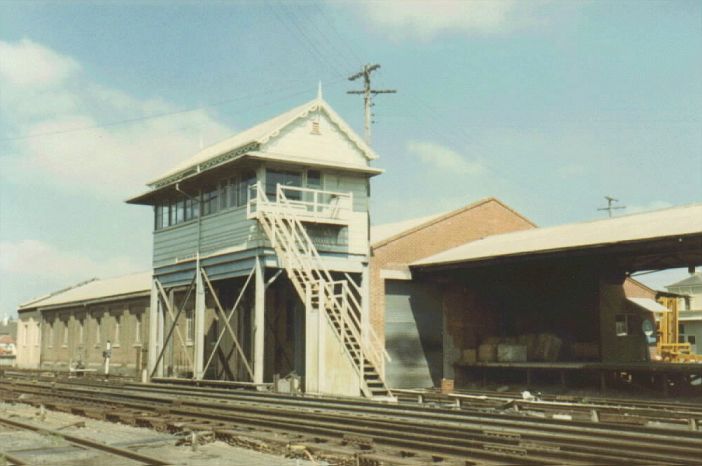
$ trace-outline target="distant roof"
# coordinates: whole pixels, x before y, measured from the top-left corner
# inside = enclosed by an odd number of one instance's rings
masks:
[[[457,209],[391,223],[371,226],[370,237],[371,245],[376,247],[388,242],[395,238],[406,235],[414,231],[419,230],[465,211],[473,209],[490,202],[494,202],[499,204],[525,220],[535,226],[531,221],[508,206],[498,199],[493,197],[487,197]]]
[[[677,207],[601,220],[543,228],[539,228],[491,236],[470,242],[415,262],[410,266],[426,266],[485,261],[489,259],[561,251],[572,249],[610,245],[656,238],[671,237],[693,234],[702,234],[702,203],[687,206]]]
[[[15,340],[13,336],[11,335],[0,335],[0,344],[11,344],[15,343]]]
[[[312,100],[217,143],[202,150],[192,157],[177,165],[148,184],[152,187],[156,187],[170,183],[173,178],[193,170],[199,172],[203,168],[209,168],[210,162],[217,157],[240,150],[247,152],[257,148],[247,146],[264,144],[272,137],[276,135],[284,128],[297,119],[319,109],[323,110],[339,128],[358,148],[369,161],[378,158],[373,149],[364,142],[322,98],[317,98]]]
[[[152,272],[148,271],[100,280],[96,279],[86,282],[82,282],[75,286],[47,296],[24,303],[19,307],[19,311],[30,309],[53,307],[64,307],[70,305],[129,296],[143,294],[150,291]]]
[[[692,274],[688,277],[682,280],[672,284],[665,287],[668,289],[683,286],[697,286],[702,285],[702,273],[698,272]]]

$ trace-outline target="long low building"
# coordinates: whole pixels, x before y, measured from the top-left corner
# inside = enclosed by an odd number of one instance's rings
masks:
[[[108,342],[111,347],[110,372],[138,375],[145,364],[144,354],[147,336],[149,299],[151,288],[151,272],[142,272],[103,280],[93,279],[56,292],[21,305],[18,311],[19,318],[18,335],[19,344],[17,366],[21,368],[59,370],[103,370],[105,359],[103,353],[108,347]]]

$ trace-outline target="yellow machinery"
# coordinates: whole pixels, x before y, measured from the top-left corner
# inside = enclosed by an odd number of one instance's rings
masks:
[[[658,296],[658,302],[667,308],[669,312],[662,313],[658,322],[658,328],[657,351],[663,361],[679,363],[702,361],[702,356],[694,354],[691,349],[691,344],[686,342],[684,343],[679,342],[679,296]]]

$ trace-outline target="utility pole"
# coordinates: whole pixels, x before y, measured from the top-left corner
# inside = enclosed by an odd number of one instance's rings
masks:
[[[624,209],[627,207],[625,206],[614,206],[613,204],[617,202],[619,202],[619,200],[610,196],[605,196],[605,200],[606,199],[608,204],[607,207],[598,208],[597,210],[600,211],[608,211],[608,214],[610,218],[613,216],[613,211],[616,210],[620,209]]]
[[[372,99],[374,95],[381,94],[387,94],[396,93],[397,91],[393,89],[372,89],[371,84],[371,73],[380,68],[380,64],[365,64],[361,71],[353,75],[348,78],[349,81],[355,81],[356,79],[363,78],[364,85],[362,90],[357,90],[347,91],[347,94],[360,94],[364,96],[365,126],[365,136],[366,142],[369,146],[371,143],[371,126],[373,122],[372,120],[371,107],[373,106]]]

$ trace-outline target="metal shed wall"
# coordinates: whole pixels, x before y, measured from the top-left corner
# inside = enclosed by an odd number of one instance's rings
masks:
[[[443,320],[440,296],[437,290],[426,285],[404,281],[386,280],[386,297],[385,334],[386,348],[392,359],[386,366],[386,378],[389,385],[394,388],[408,388],[431,387],[439,384],[443,374],[442,334]]]

